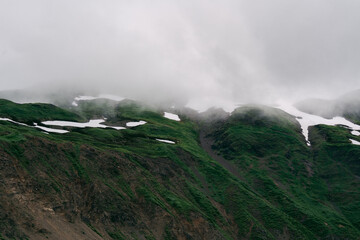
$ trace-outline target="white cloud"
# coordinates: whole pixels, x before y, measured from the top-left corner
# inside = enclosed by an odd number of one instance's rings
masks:
[[[360,46],[360,33],[356,30],[360,28],[359,1],[312,0],[296,1],[283,0],[267,1],[263,0],[187,1],[133,1],[91,0],[75,1],[35,0],[31,1],[16,0],[0,2],[0,89],[35,86],[46,89],[60,86],[73,89],[94,90],[125,96],[154,100],[199,98],[238,102],[253,101],[270,101],[278,96],[292,98],[319,95],[326,96],[338,94],[356,88],[360,88]]]

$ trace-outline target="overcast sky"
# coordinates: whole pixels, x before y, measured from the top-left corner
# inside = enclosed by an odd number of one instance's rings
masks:
[[[93,90],[137,98],[165,99],[169,98],[200,99],[204,101],[267,102],[279,98],[296,99],[311,97],[335,97],[353,89],[360,89],[360,0],[196,0],[187,1],[177,0],[126,1],[116,0],[0,0],[0,90],[28,87],[40,87],[46,91],[58,86],[74,89]]]

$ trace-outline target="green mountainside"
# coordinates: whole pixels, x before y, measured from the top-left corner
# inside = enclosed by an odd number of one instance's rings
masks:
[[[31,104],[17,104],[13,102],[4,99],[0,99],[0,117],[5,118],[9,118],[13,120],[31,125],[32,123],[37,122],[37,123],[42,121],[54,119],[58,120],[75,121],[80,121],[85,119],[76,114],[60,108],[55,106],[51,104],[35,103]]]
[[[216,110],[195,116],[184,111],[179,122],[164,118],[162,110],[128,100],[119,102],[99,101],[84,101],[76,108],[65,110],[49,104],[18,104],[5,100],[0,100],[0,118],[8,118],[31,125],[46,120],[86,121],[92,118],[107,117],[106,125],[125,126],[125,122],[144,120],[147,124],[122,130],[93,128],[63,128],[71,132],[65,134],[45,133],[38,129],[15,124],[7,121],[0,121],[0,239],[360,239],[360,146],[351,144],[349,138],[360,141],[360,137],[352,136],[349,130],[340,126],[334,127],[319,125],[310,128],[311,147],[307,146],[299,125],[294,117],[280,110],[264,106],[250,105],[240,107],[230,115]],[[164,139],[176,142],[172,144],[160,142],[155,139]]]

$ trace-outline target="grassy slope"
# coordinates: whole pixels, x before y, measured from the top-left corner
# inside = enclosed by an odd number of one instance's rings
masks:
[[[193,129],[193,124],[188,122],[180,123],[165,119],[159,114],[152,112],[143,112],[140,118],[149,122],[147,125],[133,129],[119,131],[108,129],[75,129],[70,134],[62,135],[47,135],[33,129],[16,125],[6,122],[0,122],[1,128],[1,149],[7,154],[19,161],[19,167],[23,168],[25,172],[24,178],[30,178],[32,183],[38,183],[37,189],[41,189],[38,197],[42,199],[52,198],[59,202],[79,193],[74,191],[73,182],[79,182],[81,189],[86,189],[90,186],[94,186],[99,191],[107,193],[102,196],[94,195],[94,201],[81,203],[77,201],[70,203],[76,205],[91,204],[95,206],[95,211],[110,213],[103,222],[97,225],[104,233],[116,238],[132,238],[131,232],[150,237],[159,236],[175,237],[185,231],[199,236],[208,234],[225,238],[230,235],[226,232],[231,226],[201,191],[200,182],[193,175],[188,165],[182,160],[194,158],[180,147],[162,143],[155,141],[155,137],[177,140],[179,146],[192,149],[191,143],[196,145],[196,133]],[[171,219],[170,223],[164,225],[160,232],[152,233],[150,227],[152,218],[159,214]],[[9,237],[21,230],[10,229],[12,226],[3,222],[2,229]],[[90,224],[96,225],[96,213],[83,210],[85,214],[95,214],[86,221]],[[191,222],[196,220],[201,222],[198,230],[191,229]],[[130,234],[122,229],[124,225],[131,228]],[[130,219],[123,219],[124,212],[131,216]],[[112,160],[110,166],[104,166],[108,160]],[[159,217],[158,224],[165,220]],[[125,168],[116,169],[119,164]],[[60,205],[60,209],[67,208]],[[140,228],[138,224],[146,226]],[[132,119],[139,117],[134,115]],[[182,230],[176,228],[186,228]]]
[[[216,139],[214,147],[218,152],[235,163],[248,184],[286,216],[294,221],[296,228],[304,227],[315,236],[322,239],[334,237],[355,239],[360,236],[357,215],[345,214],[351,209],[356,211],[359,198],[357,188],[359,181],[353,176],[346,175],[350,168],[338,169],[336,165],[328,163],[334,162],[337,157],[342,156],[343,161],[358,167],[359,163],[358,159],[360,147],[349,144],[348,138],[343,137],[341,146],[335,145],[333,149],[328,149],[328,143],[319,139],[314,143],[315,155],[306,147],[298,126],[289,119],[286,123],[286,118],[278,119],[271,114],[266,113],[267,109],[261,110],[246,107],[238,110],[222,128],[211,134]],[[345,207],[339,209],[328,186],[329,178],[338,190],[345,188],[350,196]],[[337,176],[323,175],[332,171],[337,171]],[[335,126],[336,131],[345,131],[348,137],[348,131]],[[310,234],[306,237],[312,238]],[[324,169],[324,165],[329,166]]]
[[[34,198],[45,201],[71,222],[77,217],[102,235],[116,239],[146,238],[151,239],[174,239],[180,237],[230,239],[238,238],[259,239],[277,239],[281,238],[302,239],[326,238],[332,236],[354,239],[360,234],[354,220],[333,206],[334,202],[328,199],[328,191],[311,153],[305,145],[298,128],[288,116],[274,119],[265,117],[257,111],[246,111],[235,115],[214,133],[217,151],[238,165],[244,179],[238,179],[209,157],[199,143],[199,126],[186,118],[180,123],[163,118],[160,113],[140,107],[134,103],[119,105],[110,121],[114,123],[130,120],[146,120],[148,124],[130,129],[118,131],[111,129],[76,129],[65,135],[53,134],[47,135],[33,129],[0,121],[0,143],[1,155],[15,167],[11,176],[20,179],[18,185],[20,194],[26,188],[30,188]],[[24,234],[19,226],[12,224],[10,220],[18,221],[15,213],[10,216],[0,216],[0,231],[4,236],[20,238]],[[155,137],[177,141],[176,145],[157,142]],[[0,191],[5,191],[9,184],[5,177],[0,186]],[[12,168],[5,164],[0,170],[9,175]],[[344,204],[344,208],[351,210],[354,206]],[[353,199],[360,199],[354,194]],[[0,202],[0,207],[7,206]]]
[[[360,230],[360,181],[359,177],[360,173],[360,147],[349,143],[349,137],[350,138],[360,141],[360,137],[353,136],[346,128],[325,126],[321,125],[312,128],[310,139],[314,142],[314,158],[319,166],[318,169],[318,174],[326,185],[326,188],[322,190],[318,193],[325,198],[340,212],[351,222],[354,227]]]
[[[38,122],[47,120],[51,120],[55,119],[60,120],[75,121],[79,121],[83,120],[81,117],[73,113],[50,104],[37,103],[29,104],[18,104],[4,99],[0,99],[0,116],[5,118],[9,118],[15,121],[26,123],[32,125],[33,122]]]

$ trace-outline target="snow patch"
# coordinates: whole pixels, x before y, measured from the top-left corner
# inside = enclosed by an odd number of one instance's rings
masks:
[[[175,144],[175,142],[173,141],[168,140],[164,139],[156,139],[157,141],[171,144]]]
[[[54,126],[69,127],[86,128],[84,127],[99,128],[112,128],[118,130],[125,129],[124,127],[108,126],[101,123],[105,122],[106,121],[103,119],[95,119],[85,123],[66,121],[48,121],[42,122],[42,124]]]
[[[97,97],[89,96],[77,96],[79,97],[75,97],[74,100],[77,101],[87,101],[97,99]]]
[[[360,132],[358,131],[352,131],[351,134],[355,136],[360,136]]]
[[[168,112],[164,112],[164,115],[163,116],[168,119],[169,119],[176,121],[181,121],[181,120],[177,114],[170,113]]]
[[[47,132],[48,134],[48,132],[53,133],[58,133],[62,134],[67,133],[70,131],[58,129],[54,129],[41,126],[38,126],[36,122],[35,124],[34,122],[35,128],[38,128]]]
[[[30,127],[29,125],[22,123],[14,121],[8,118],[0,118],[1,121],[6,121],[14,123],[20,125]]]
[[[66,133],[69,131],[63,130],[55,129],[39,126],[38,127],[37,123],[34,123],[34,126],[30,126],[26,124],[14,121],[8,118],[0,118],[0,121],[6,121],[23,126],[34,128],[38,128],[44,131],[46,131],[45,133],[51,132],[52,133],[59,133],[64,134],[62,133]]]
[[[352,139],[348,139],[350,140],[352,144],[356,145],[360,145],[360,142]]]
[[[302,132],[305,137],[308,146],[310,146],[310,143],[308,137],[309,132],[308,131],[309,126],[313,126],[321,124],[332,126],[339,125],[343,125],[353,130],[353,131],[358,130],[360,130],[360,126],[353,123],[349,121],[342,117],[335,117],[331,119],[326,119],[320,116],[310,114],[302,112],[293,106],[289,104],[288,104],[283,103],[276,107],[276,108],[280,109],[296,117],[297,120],[301,126]]]
[[[79,96],[74,98],[74,102],[72,103],[79,101],[86,101],[98,99],[107,99],[117,101],[121,101],[125,99],[125,98],[119,96],[108,94],[101,94],[95,97],[93,96]]]
[[[126,126],[129,127],[134,127],[146,124],[148,122],[144,121],[140,121],[138,122],[130,122],[126,123]]]

